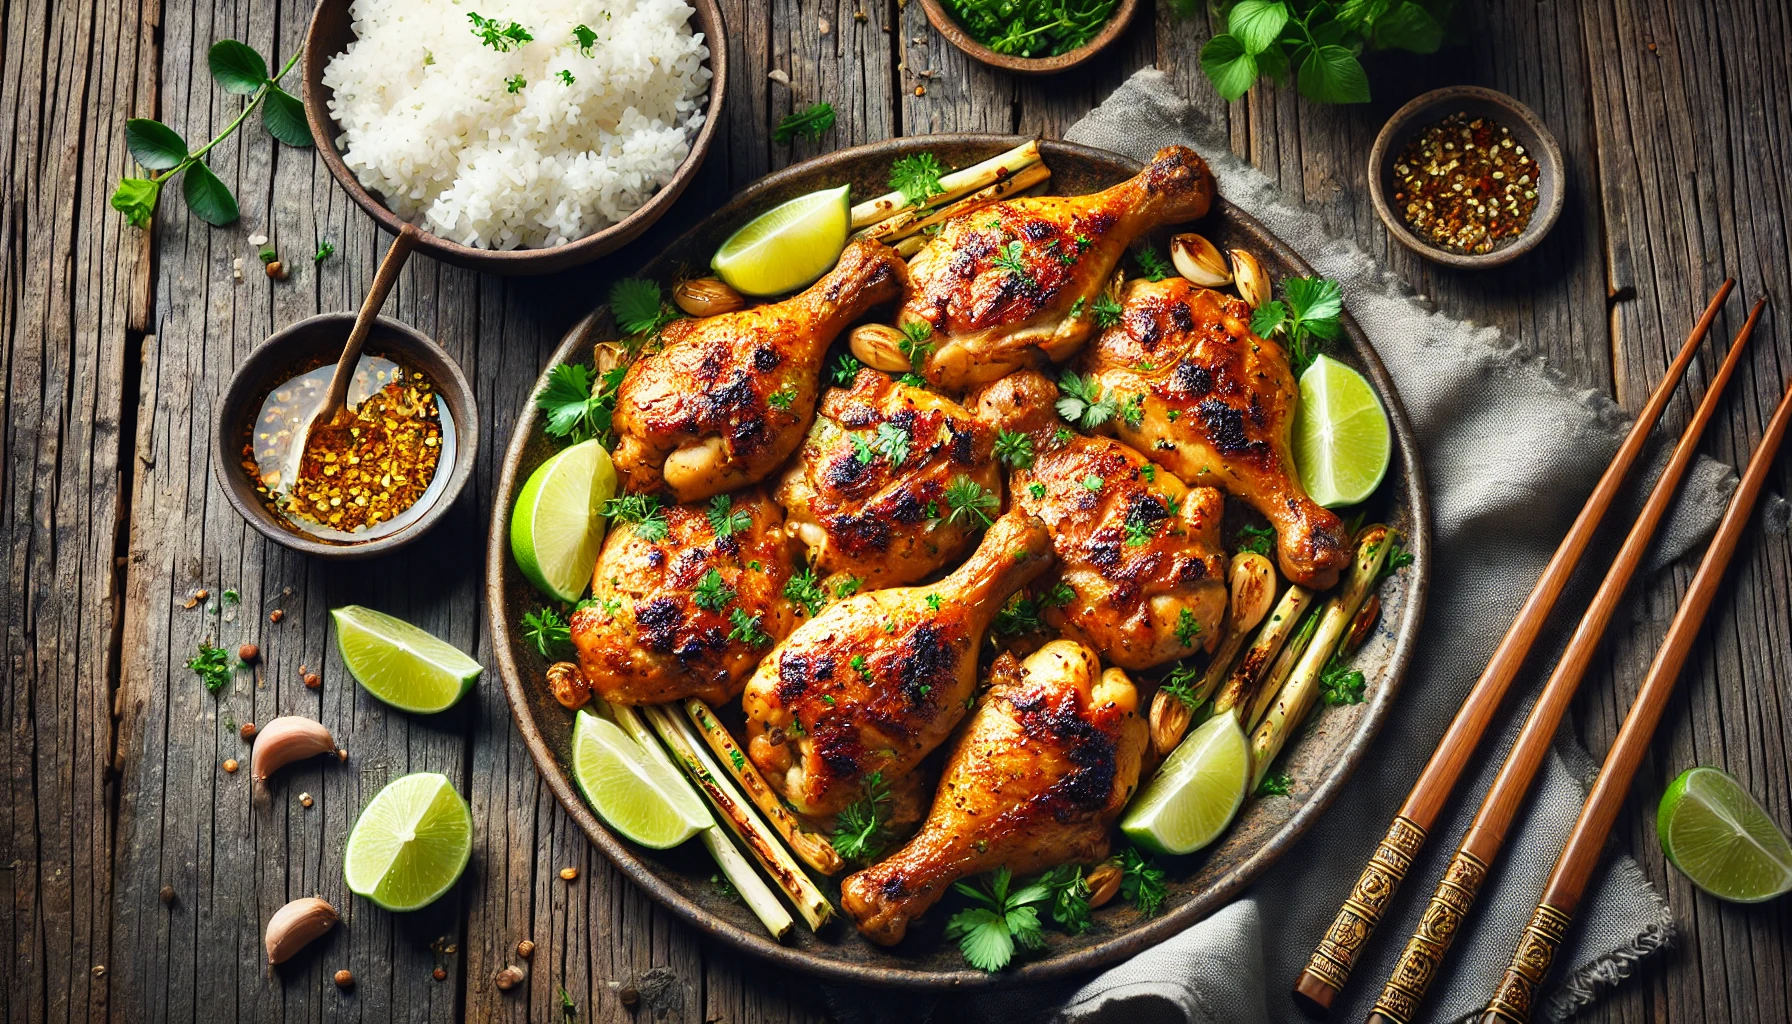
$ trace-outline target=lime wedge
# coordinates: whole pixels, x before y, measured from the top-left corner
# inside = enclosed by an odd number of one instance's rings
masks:
[[[609,825],[637,844],[658,849],[672,848],[713,823],[694,790],[663,761],[651,757],[615,723],[581,710],[576,717],[572,748],[574,777],[587,800]]]
[[[806,286],[828,271],[836,262],[846,243],[851,219],[848,185],[792,199],[753,219],[728,238],[716,252],[711,265],[724,282],[743,294],[758,296],[777,295]]]
[[[615,494],[617,479],[610,457],[595,438],[569,447],[545,461],[527,480],[512,510],[510,525],[511,550],[521,572],[538,588],[562,601],[576,601],[588,588],[606,527],[599,510]]]
[[[416,910],[435,901],[457,882],[469,861],[473,823],[468,805],[444,775],[426,772],[404,776],[386,785],[363,810],[350,835],[344,855],[344,877],[350,890],[386,909],[396,911]]]
[[[1681,774],[1665,792],[1658,809],[1658,832],[1666,857],[1699,888],[1721,899],[1744,903],[1762,902],[1792,890],[1792,844],[1764,809],[1731,775],[1714,768],[1696,767]]]
[[[454,646],[403,620],[360,606],[351,605],[332,610],[339,650],[349,671],[365,690],[385,703],[405,711],[428,713],[443,711],[457,703],[481,673],[480,664]]]
[[[1137,844],[1159,853],[1187,854],[1206,846],[1224,831],[1242,805],[1250,780],[1250,756],[1247,742],[1234,712],[1226,712],[1204,722],[1175,748],[1142,792],[1134,799],[1121,819],[1121,830]]]
[[[1292,427],[1293,455],[1300,481],[1310,496],[1321,506],[1336,507],[1356,504],[1370,497],[1382,481],[1390,461],[1392,443],[1388,419],[1372,386],[1361,374],[1330,357],[1320,355],[1300,378],[1298,403]]]

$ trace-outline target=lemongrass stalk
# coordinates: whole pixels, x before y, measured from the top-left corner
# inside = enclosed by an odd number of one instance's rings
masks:
[[[1299,623],[1302,615],[1314,599],[1313,591],[1298,585],[1291,585],[1283,593],[1263,622],[1254,641],[1227,676],[1225,687],[1215,699],[1216,711],[1242,705],[1240,712],[1244,728],[1249,729],[1246,715],[1256,688]]]
[[[749,860],[732,843],[712,815],[708,815],[709,824],[698,833],[700,839],[727,879],[774,938],[782,942],[794,925],[794,920]],[[648,755],[676,774],[679,770],[636,708],[593,700],[600,710],[605,710],[635,741]]]
[[[1308,648],[1313,637],[1323,609],[1315,610],[1302,621],[1279,653],[1272,667],[1241,700],[1242,726],[1248,732],[1260,722],[1292,674],[1301,657]]]
[[[1038,162],[1040,158],[1037,140],[1030,140],[1020,146],[979,163],[942,176],[939,181],[944,191],[927,199],[929,205],[945,203],[994,183],[1030,165]],[[854,206],[851,212],[851,225],[853,229],[863,228],[888,218],[910,205],[907,196],[898,190]]]
[[[725,822],[784,893],[810,928],[817,930],[834,915],[832,906],[753,808],[710,759],[689,723],[660,706],[643,707],[643,714],[685,770],[720,813]]]
[[[793,853],[811,868],[825,875],[832,875],[844,868],[844,863],[827,838],[810,831],[788,810],[717,718],[711,708],[701,698],[689,698],[684,703],[685,712],[698,729],[719,761],[787,843]]]
[[[906,237],[895,242],[892,247],[903,259],[910,259],[921,251],[929,240],[925,235],[917,234]]]
[[[1260,781],[1294,729],[1300,724],[1317,700],[1323,672],[1353,618],[1371,592],[1392,546],[1390,530],[1378,524],[1360,532],[1355,557],[1341,589],[1326,602],[1312,637],[1285,685],[1281,688],[1263,721],[1251,731],[1252,790]]]
[[[856,237],[883,241],[887,243],[898,241],[921,233],[928,228],[970,213],[1039,184],[1051,177],[1050,169],[1041,162],[1027,167],[1016,173],[957,201],[930,211],[909,210],[865,229]]]

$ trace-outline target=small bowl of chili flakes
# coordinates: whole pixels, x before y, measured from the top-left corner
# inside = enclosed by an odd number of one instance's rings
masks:
[[[287,548],[330,559],[357,559],[386,553],[419,538],[447,513],[469,478],[478,447],[478,418],[472,391],[456,362],[426,334],[390,318],[378,317],[366,342],[348,391],[349,418],[342,431],[314,432],[292,487],[281,486],[289,436],[301,429],[321,398],[357,316],[353,312],[314,315],[275,333],[250,353],[234,374],[218,410],[213,439],[213,468],[231,505],[259,532]]]
[[[1498,91],[1476,86],[1454,86],[1427,92],[1398,109],[1378,134],[1370,155],[1368,172],[1374,209],[1392,236],[1406,247],[1438,263],[1467,270],[1505,265],[1534,248],[1558,219],[1565,197],[1565,179],[1560,148],[1541,120],[1526,105]]]

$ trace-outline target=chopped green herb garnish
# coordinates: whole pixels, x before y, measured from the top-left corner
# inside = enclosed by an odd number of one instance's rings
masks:
[[[545,607],[524,613],[522,623],[526,640],[545,658],[553,660],[571,645],[569,624],[558,611],[550,607]]]
[[[812,568],[806,568],[790,578],[783,590],[783,595],[800,606],[808,617],[814,617],[826,602],[826,594],[817,579],[816,574]]]
[[[940,179],[947,171],[931,152],[922,152],[901,157],[892,162],[889,179],[891,189],[902,193],[910,206],[917,208],[924,207],[929,199],[946,191]]]
[[[606,501],[600,509],[600,514],[616,522],[633,524],[635,535],[650,542],[656,542],[666,539],[669,525],[660,506],[660,500],[657,496],[644,494],[623,494]]]
[[[1288,796],[1291,791],[1292,781],[1286,771],[1264,776],[1256,790],[1257,796]]]
[[[830,372],[830,379],[835,386],[850,387],[860,370],[864,368],[864,364],[849,352],[842,352],[835,360]]]
[[[888,842],[884,830],[892,798],[880,772],[872,772],[863,779],[862,796],[837,814],[835,831],[830,839],[834,849],[842,858],[851,861],[866,861],[876,856]]]
[[[1202,627],[1191,610],[1185,607],[1179,609],[1175,635],[1180,645],[1184,647],[1194,647],[1196,640],[1202,632]]]
[[[968,476],[961,473],[951,481],[946,490],[945,498],[949,511],[945,521],[949,524],[963,522],[976,526],[970,521],[979,519],[983,527],[992,526],[993,520],[986,510],[998,507],[1000,502],[996,495]]]
[[[1237,550],[1241,552],[1250,552],[1266,556],[1271,554],[1276,536],[1275,530],[1268,527],[1259,527],[1246,524],[1241,528],[1238,535]]]
[[[1135,253],[1135,259],[1148,280],[1154,281],[1161,281],[1172,273],[1172,269],[1157,252],[1154,247],[1147,246]]]
[[[1144,917],[1152,917],[1161,912],[1168,895],[1165,883],[1165,873],[1148,857],[1130,846],[1122,855],[1122,874],[1121,892]]]
[[[745,509],[733,510],[733,498],[727,494],[719,494],[711,499],[706,515],[713,530],[718,539],[728,538],[751,527],[752,520],[751,513]]]
[[[835,580],[833,587],[836,599],[843,599],[856,593],[861,585],[861,580],[855,576],[849,575],[844,575]]]
[[[472,24],[472,33],[480,37],[482,44],[500,52],[506,52],[516,49],[533,40],[533,36],[523,27],[515,21],[500,22],[495,19],[486,19],[473,12],[469,12],[468,16]]]
[[[995,441],[994,450],[996,455],[1004,464],[1017,469],[1026,469],[1033,464],[1035,456],[1032,438],[1024,433],[1003,430],[999,430]]]
[[[741,641],[752,647],[761,647],[771,643],[771,638],[761,627],[762,615],[748,615],[745,610],[737,606],[730,612],[730,620],[732,627],[726,639]]]
[[[1103,329],[1117,325],[1121,322],[1123,311],[1121,304],[1112,297],[1104,293],[1095,300],[1093,308],[1097,326]]]
[[[662,288],[657,283],[639,278],[624,278],[616,281],[609,290],[608,303],[619,330],[630,338],[652,337],[666,324],[677,317],[677,313],[665,302]]]
[[[200,642],[194,656],[184,664],[197,674],[208,691],[215,694],[228,685],[231,679],[232,667],[229,654],[225,649],[213,645],[209,639]]]
[[[736,592],[725,584],[723,577],[718,569],[711,568],[699,582],[693,593],[693,600],[700,608],[713,612],[719,612],[736,598]]]
[[[1082,377],[1067,369],[1060,377],[1058,383],[1060,394],[1055,406],[1057,412],[1065,420],[1084,429],[1094,429],[1114,417],[1118,406],[1112,395],[1105,395],[1102,386],[1091,377]]]
[[[1354,669],[1334,655],[1322,671],[1320,678],[1321,695],[1326,704],[1334,706],[1363,703],[1366,684],[1365,676],[1360,670]]]

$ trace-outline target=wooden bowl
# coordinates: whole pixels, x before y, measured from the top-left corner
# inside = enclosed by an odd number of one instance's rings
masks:
[[[724,22],[715,0],[687,0],[695,9],[694,18],[710,52],[709,65],[712,73],[705,118],[686,157],[669,182],[626,218],[579,239],[554,247],[499,250],[466,246],[423,231],[417,249],[451,264],[502,275],[530,275],[552,272],[588,263],[636,239],[668,210],[698,172],[721,121],[727,81],[727,47]],[[325,66],[355,39],[350,12],[351,0],[319,0],[310,22],[302,62],[303,100],[313,139],[329,171],[359,207],[395,235],[404,221],[385,206],[382,197],[364,188],[343,161],[335,143],[342,131],[327,109],[334,91],[321,84]]]
[[[784,945],[771,940],[745,905],[717,893],[709,880],[717,870],[698,843],[662,852],[633,845],[607,828],[579,795],[569,770],[573,715],[555,701],[542,682],[549,663],[520,636],[519,617],[542,602],[509,555],[509,513],[524,480],[560,447],[543,434],[541,411],[529,406],[518,418],[502,464],[488,537],[486,595],[495,659],[516,724],[547,786],[577,825],[625,874],[678,917],[721,941],[776,964],[841,982],[939,991],[1027,985],[1107,966],[1156,944],[1221,908],[1292,847],[1332,801],[1353,769],[1369,755],[1371,741],[1391,709],[1418,636],[1431,557],[1428,504],[1415,438],[1391,381],[1362,332],[1346,313],[1344,338],[1332,353],[1364,373],[1378,392],[1394,429],[1395,451],[1389,473],[1365,513],[1404,532],[1415,562],[1383,586],[1381,623],[1353,661],[1367,679],[1366,701],[1357,705],[1322,709],[1293,737],[1279,764],[1294,780],[1290,797],[1253,800],[1216,844],[1190,857],[1159,859],[1170,875],[1166,913],[1147,919],[1119,901],[1097,911],[1091,931],[1075,937],[1048,928],[1048,949],[1018,958],[1012,968],[993,975],[967,968],[956,945],[941,936],[950,907],[937,907],[894,949],[872,945],[842,921],[813,934],[799,925]],[[995,134],[904,137],[832,153],[763,178],[669,246],[632,264],[644,278],[667,280],[680,265],[705,266],[714,247],[746,221],[790,197],[848,183],[860,198],[884,193],[893,158],[930,151],[946,166],[962,167],[1007,150],[1024,140]],[[1311,275],[1311,268],[1253,219],[1222,199],[1195,227],[1221,247],[1248,247],[1275,277]],[[1138,164],[1118,154],[1047,140],[1040,144],[1055,193],[1073,195],[1097,190],[1137,173]],[[593,359],[592,344],[617,337],[611,315],[601,307],[572,329],[545,368]],[[1149,239],[1160,248],[1178,228],[1164,227]],[[837,880],[823,880],[822,891],[837,898]]]
[[[1110,19],[1090,41],[1078,48],[1053,57],[1031,58],[1002,54],[977,41],[957,21],[939,0],[921,0],[928,20],[935,30],[954,46],[984,64],[1025,75],[1043,75],[1057,73],[1082,64],[1112,43],[1125,31],[1138,7],[1138,0],[1121,0]]]
[[[249,419],[256,415],[271,387],[308,362],[336,362],[354,323],[354,311],[318,314],[284,328],[257,346],[236,370],[218,408],[213,439],[213,472],[231,505],[254,528],[273,541],[301,553],[337,560],[361,559],[388,553],[420,538],[448,512],[469,479],[479,450],[478,414],[473,392],[457,363],[427,335],[395,320],[379,316],[366,342],[366,354],[391,356],[424,372],[436,384],[439,401],[445,405],[454,429],[452,465],[437,468],[437,479],[419,502],[428,502],[421,515],[396,532],[361,542],[331,542],[303,533],[265,507],[239,462]]]
[[[1563,159],[1556,140],[1536,114],[1517,100],[1501,92],[1477,86],[1453,86],[1430,91],[1410,101],[1393,114],[1376,137],[1368,161],[1368,178],[1374,210],[1395,240],[1427,259],[1452,267],[1468,269],[1499,267],[1532,250],[1556,222],[1564,205],[1565,181]],[[1456,112],[1491,117],[1511,130],[1512,136],[1538,164],[1538,202],[1524,231],[1507,243],[1485,254],[1469,254],[1443,249],[1417,236],[1394,208],[1392,197],[1397,190],[1393,170],[1398,157],[1415,137],[1436,122]]]

